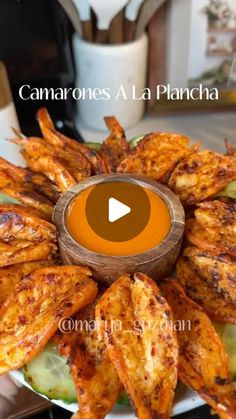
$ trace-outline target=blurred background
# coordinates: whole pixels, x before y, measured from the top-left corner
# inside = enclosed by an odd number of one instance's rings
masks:
[[[69,87],[73,85],[75,80],[75,72],[73,62],[73,57],[71,47],[71,38],[73,29],[67,16],[60,5],[57,1],[45,0],[36,1],[26,0],[1,0],[0,5],[0,60],[5,63],[10,82],[15,105],[18,116],[22,129],[30,130],[34,120],[35,113],[38,108],[44,102],[26,101],[21,100],[18,92],[21,85],[29,84],[33,87]],[[60,114],[73,120],[74,116],[74,104],[69,100],[67,101],[56,101],[52,103],[50,101],[46,104],[49,109],[57,118]]]
[[[34,116],[38,107],[45,105],[56,119],[77,122],[90,132],[104,130],[102,118],[108,110],[116,115],[126,127],[134,126],[143,116],[144,111],[150,115],[160,116],[164,113],[175,115],[179,112],[226,110],[235,110],[236,100],[236,0],[117,0],[118,7],[114,4],[103,10],[98,9],[99,1],[93,0],[74,1],[70,0],[0,0],[0,59],[6,66],[17,112],[21,127],[27,132],[34,124]],[[32,87],[50,88],[91,87],[103,85],[104,79],[110,88],[116,83],[129,87],[133,84],[137,84],[137,94],[141,93],[144,87],[148,87],[152,93],[151,99],[145,102],[128,100],[122,103],[118,101],[74,101],[69,94],[68,100],[40,101],[29,100],[24,101],[19,98],[19,87],[27,83]],[[198,86],[200,83],[210,88],[216,85],[220,90],[220,101],[168,101],[165,95],[157,102],[155,90],[157,84],[169,84],[173,88]],[[149,39],[136,50],[145,31]],[[116,64],[115,71],[112,66],[112,62]],[[137,63],[137,55],[142,55]],[[125,55],[125,47],[129,57]]]

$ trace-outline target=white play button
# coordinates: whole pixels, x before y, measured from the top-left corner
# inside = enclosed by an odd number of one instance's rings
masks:
[[[131,208],[120,201],[114,198],[109,198],[109,203],[108,216],[109,222],[114,222],[123,217],[131,212]]]

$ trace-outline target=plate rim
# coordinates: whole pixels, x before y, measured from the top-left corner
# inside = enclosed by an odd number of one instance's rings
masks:
[[[187,412],[202,406],[207,403],[194,391],[184,386],[183,385],[183,390],[187,391],[187,396],[179,399],[178,401],[174,403],[171,415],[173,417],[180,414]],[[54,404],[74,414],[78,409],[78,403],[66,403],[61,400],[57,399],[50,399],[46,396],[34,390],[25,380],[23,374],[22,370],[15,370],[8,373],[17,380],[23,385],[38,395],[49,401]],[[106,419],[115,419],[120,418],[131,419],[135,419],[136,417],[133,411],[129,408],[121,406],[115,406],[110,413],[106,415]]]

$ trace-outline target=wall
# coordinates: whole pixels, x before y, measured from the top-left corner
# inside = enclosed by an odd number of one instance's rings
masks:
[[[205,71],[213,68],[218,66],[225,60],[231,58],[223,57],[212,57],[206,56],[207,42],[208,35],[207,32],[207,17],[202,11],[202,10],[208,2],[205,0],[191,0],[191,16],[190,35],[188,68],[188,72],[189,78],[194,78],[198,77]],[[224,44],[228,45],[233,34],[221,34],[220,38]],[[229,6],[236,11],[236,0],[226,0]]]
[[[208,0],[171,0],[167,24],[168,28],[167,61],[167,81],[173,87],[186,87],[188,84],[188,79],[199,77],[201,73],[218,65],[228,57],[206,57],[207,39],[207,16],[202,11]],[[230,7],[236,11],[236,0],[227,0]],[[226,43],[228,42],[228,34],[222,36]]]
[[[207,2],[206,0],[191,0],[190,31],[189,37],[190,35],[188,66],[188,78],[195,78],[199,76],[203,72],[205,68],[205,55],[207,44],[207,17],[202,11]]]
[[[168,35],[167,46],[167,82],[171,84],[172,87],[185,87],[187,83],[188,75],[189,40],[191,8],[191,0],[171,0],[170,5],[167,24],[167,31]]]

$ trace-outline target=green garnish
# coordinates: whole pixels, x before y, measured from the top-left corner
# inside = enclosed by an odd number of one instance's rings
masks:
[[[4,204],[8,203],[19,204],[20,202],[14,198],[13,198],[6,194],[2,193],[0,193],[0,204]]]
[[[91,149],[95,151],[99,151],[100,150],[102,145],[101,143],[93,142],[86,142],[85,145]]]
[[[137,136],[136,136],[129,141],[129,146],[130,144],[131,149],[133,149],[137,146],[138,142],[144,138],[144,135],[139,135]]]
[[[23,367],[24,378],[31,386],[35,391],[46,396],[50,399],[55,399],[62,400],[67,403],[77,402],[76,393],[74,383],[70,373],[66,358],[62,356],[58,353],[57,347],[53,341],[50,341],[41,353],[36,356],[33,360]]]
[[[233,181],[229,183],[226,187],[226,188],[221,191],[216,195],[220,196],[223,196],[232,198],[236,199],[236,181]]]
[[[130,402],[126,393],[124,392],[122,392],[122,394],[121,392],[117,401],[117,404],[120,405],[130,407]]]

